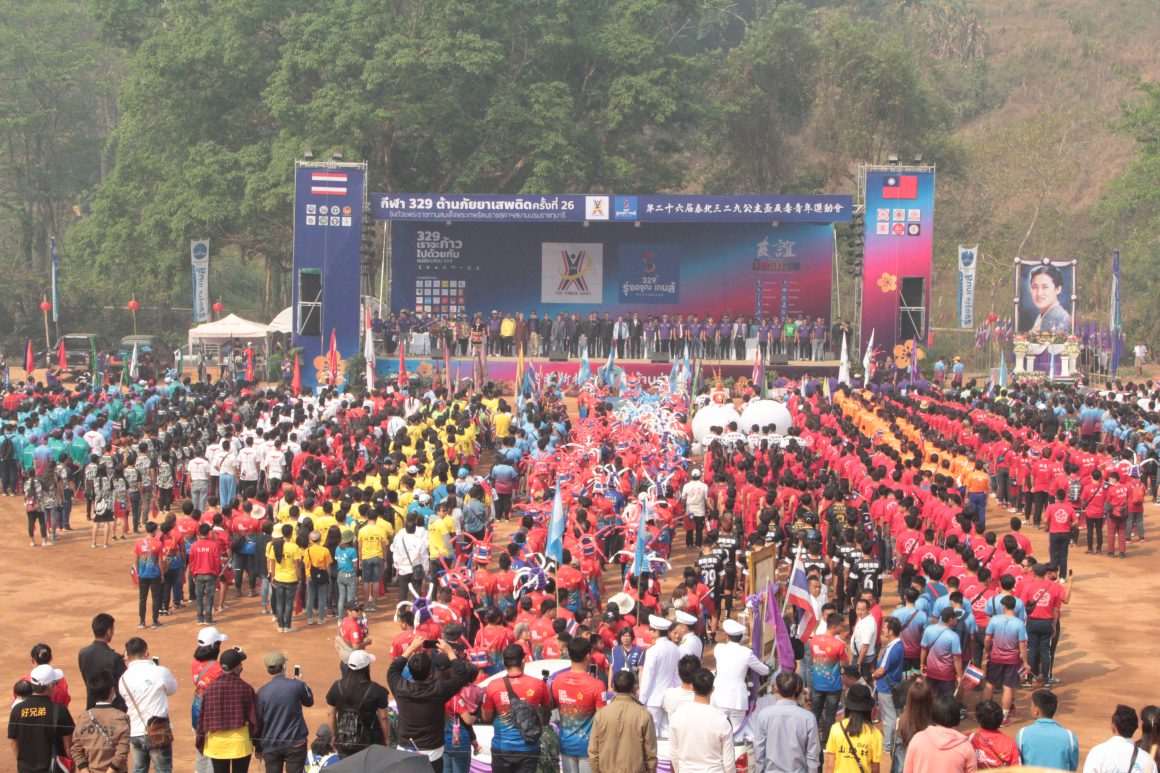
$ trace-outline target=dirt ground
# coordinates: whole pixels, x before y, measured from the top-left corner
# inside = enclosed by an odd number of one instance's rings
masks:
[[[128,638],[141,634],[162,664],[172,669],[180,686],[170,705],[176,731],[176,771],[191,771],[193,739],[190,723],[191,665],[199,625],[190,607],[164,620],[162,629],[137,631],[136,590],[130,582],[131,540],[117,543],[109,549],[90,549],[87,531],[74,531],[49,548],[30,548],[26,543],[24,514],[20,498],[0,497],[0,529],[13,540],[0,569],[0,597],[6,600],[8,632],[0,674],[7,685],[28,674],[30,648],[40,641],[52,645],[56,666],[65,672],[73,699],[73,717],[83,707],[84,691],[77,666],[77,651],[91,642],[90,619],[98,612],[109,612],[118,620],[113,646],[120,649]],[[1083,753],[1109,736],[1110,714],[1120,701],[1139,708],[1160,699],[1146,684],[1151,665],[1152,603],[1147,600],[1160,594],[1160,574],[1145,570],[1156,557],[1155,542],[1130,545],[1127,561],[1072,553],[1076,582],[1071,604],[1065,613],[1056,671],[1061,707],[1057,719],[1078,734]],[[279,634],[270,618],[261,614],[258,599],[230,597],[228,612],[215,616],[215,622],[230,638],[227,646],[240,645],[250,656],[243,676],[257,688],[268,680],[261,662],[266,651],[283,650],[290,664],[301,664],[303,677],[315,692],[316,704],[307,714],[312,730],[325,720],[325,692],[338,674],[332,627],[297,625],[291,634]],[[380,657],[371,670],[377,681],[385,681],[385,653],[397,628],[390,620],[392,604],[380,604],[380,611],[371,615],[372,652]],[[1029,692],[1017,696],[1019,726],[1029,719]],[[1046,535],[1034,532],[1030,536],[1038,554],[1046,556]],[[8,752],[0,755],[0,773],[16,770],[14,760]],[[691,560],[683,549],[673,562],[675,574]],[[1160,508],[1148,504],[1145,518],[1154,526]],[[83,510],[72,518],[74,526],[87,527]],[[992,501],[991,523],[1000,521]]]

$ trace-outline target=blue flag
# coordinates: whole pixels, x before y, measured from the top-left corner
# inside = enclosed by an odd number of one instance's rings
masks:
[[[641,572],[645,570],[645,547],[648,540],[648,531],[646,525],[645,526],[650,508],[648,499],[646,495],[640,495],[641,509],[641,516],[638,524],[632,569],[631,573],[638,578]]]
[[[55,237],[50,238],[51,252],[51,270],[52,318],[54,323],[59,322],[58,301],[58,252]]]
[[[581,352],[580,364],[577,376],[577,386],[583,385],[591,375],[591,370],[588,352],[587,344],[585,344]]]
[[[553,502],[553,506],[548,529],[548,536],[545,551],[545,556],[558,562],[562,562],[563,545],[562,541],[566,522],[560,489],[557,487]]]
[[[613,386],[613,370],[615,363],[615,347],[611,347],[606,365],[601,370],[601,377],[606,386]]]

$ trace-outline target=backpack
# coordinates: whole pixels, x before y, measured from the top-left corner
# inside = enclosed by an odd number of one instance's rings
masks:
[[[1082,490],[1082,483],[1077,479],[1072,479],[1068,485],[1068,501],[1074,504],[1079,503]]]
[[[363,721],[361,707],[374,685],[373,683],[368,685],[366,690],[353,710],[345,708],[338,712],[336,726],[335,747],[340,750],[365,746],[370,733],[367,723]]]
[[[511,722],[519,732],[526,744],[533,745],[539,744],[543,731],[538,711],[526,701],[516,696],[509,677],[505,676],[503,680],[508,694]]]
[[[6,461],[10,459],[14,456],[15,448],[11,437],[5,436],[1,442],[0,440],[0,460]]]

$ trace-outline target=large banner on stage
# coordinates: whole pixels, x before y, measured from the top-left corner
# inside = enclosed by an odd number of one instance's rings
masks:
[[[863,286],[862,290],[861,339],[867,342],[873,331],[875,347],[882,346],[888,353],[900,340],[926,340],[929,327],[930,294],[935,181],[933,169],[928,170],[903,168],[898,170],[870,170],[866,175]]]
[[[546,313],[637,312],[648,314],[777,315],[782,312],[830,319],[833,231],[831,223],[642,223],[616,221],[617,197],[612,197],[612,220],[584,223],[439,223],[395,221],[392,227],[392,309],[429,314],[468,314],[496,310]]]
[[[1042,332],[1070,334],[1074,331],[1076,292],[1076,260],[1066,261],[1036,260],[1015,258],[1015,315],[1017,332],[1032,334]]]
[[[292,342],[304,350],[301,365],[303,386],[312,386],[328,382],[345,383],[343,373],[331,374],[328,355],[333,330],[339,362],[359,352],[361,293],[360,282],[361,234],[365,195],[365,164],[300,162],[295,170],[294,244],[292,288],[293,310]]]

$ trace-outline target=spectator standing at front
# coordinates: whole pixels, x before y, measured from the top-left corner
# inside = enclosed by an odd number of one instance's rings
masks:
[[[473,682],[477,673],[476,669],[457,657],[455,652],[445,640],[438,640],[438,651],[433,657],[423,649],[425,638],[416,635],[401,656],[394,659],[388,669],[388,686],[397,703],[398,711],[398,733],[400,747],[427,756],[436,773],[442,773],[445,748],[445,705],[464,687]],[[449,672],[445,679],[438,672],[444,670]],[[410,679],[404,678],[404,669],[410,672]]]
[[[803,687],[803,680],[796,672],[782,671],[775,677],[775,687],[778,697],[774,703],[761,709],[751,718],[749,734],[754,738],[754,773],[815,773],[821,765],[821,752],[817,721],[811,712],[797,703]]]
[[[177,692],[177,682],[170,670],[151,661],[147,643],[138,636],[127,640],[125,647],[127,667],[119,682],[119,691],[128,704],[133,773],[149,773],[150,769],[158,773],[173,773],[173,745],[160,748],[153,747],[146,729],[147,722],[152,718],[169,718],[169,697]]]
[[[63,678],[63,672],[48,665],[40,665],[33,669],[28,680],[32,688],[32,695],[12,707],[8,725],[8,737],[15,753],[18,773],[50,773],[55,769],[54,758],[58,755],[65,755],[71,747],[74,723],[67,707],[52,701],[50,696],[55,683]]]
[[[214,773],[247,773],[254,750],[253,739],[260,737],[255,690],[240,677],[247,655],[237,649],[228,649],[219,659],[222,675],[207,688],[203,697],[196,735],[196,742],[203,755],[211,760]]]
[[[1070,771],[1077,771],[1079,762],[1078,741],[1075,733],[1062,727],[1053,719],[1059,703],[1054,693],[1041,688],[1032,694],[1032,714],[1034,722],[1020,730],[1015,738],[1023,765]]]
[[[113,707],[125,711],[126,703],[115,686],[126,669],[125,658],[109,646],[114,636],[115,619],[107,613],[99,613],[93,619],[91,625],[95,640],[78,652],[78,666],[86,687],[86,710],[94,707],[102,697],[93,691],[91,681],[96,675],[106,671],[111,674],[114,682],[114,693],[111,703]]]
[[[346,674],[332,684],[326,695],[326,702],[330,708],[328,720],[336,751],[341,755],[348,756],[374,744],[385,744],[389,735],[387,716],[389,697],[387,688],[371,680],[369,668],[376,658],[364,650],[356,650],[348,657]]]
[[[871,717],[874,701],[869,686],[857,683],[847,691],[844,701],[845,718],[831,725],[825,749],[825,773],[877,773],[880,767],[882,746],[882,735],[873,725]]]
[[[637,682],[634,671],[625,670],[616,673],[612,680],[615,693],[613,700],[595,715],[588,748],[590,773],[656,773],[658,760],[655,725],[650,714],[633,695]]]
[[[305,765],[309,732],[302,710],[314,705],[314,698],[310,688],[295,674],[292,679],[285,676],[286,656],[278,650],[267,654],[264,661],[265,668],[271,679],[257,691],[257,713],[258,725],[261,729],[261,756],[265,764],[265,773],[303,773]]]
[[[1005,768],[1020,765],[1020,757],[1018,748],[1013,738],[1002,733],[1000,728],[1005,718],[1004,712],[1000,705],[992,700],[983,700],[976,706],[975,715],[981,729],[967,737],[975,752],[978,769]]]
[[[1157,766],[1148,749],[1142,749],[1131,740],[1139,725],[1139,721],[1136,711],[1131,707],[1122,704],[1116,706],[1111,718],[1111,726],[1113,734],[1108,740],[1093,747],[1088,754],[1083,769],[1083,773],[1155,773]]]
[[[129,720],[126,713],[111,704],[116,695],[113,676],[108,670],[92,675],[91,688],[98,697],[93,706],[82,712],[73,735],[71,747],[71,756],[78,770],[88,770],[100,773],[111,771],[122,773],[128,770],[130,743],[130,729]]]
[[[736,762],[733,736],[734,726],[723,711],[711,705],[715,679],[713,673],[702,668],[693,677],[694,700],[680,707],[674,712],[670,729],[670,753],[673,773],[715,773],[735,770]]]
[[[901,622],[898,618],[890,617],[884,620],[882,634],[882,646],[877,656],[876,667],[873,673],[875,691],[883,735],[883,749],[885,753],[892,754],[898,715],[894,693],[903,680],[904,649],[900,638]]]
[[[936,695],[932,713],[933,724],[913,737],[909,744],[904,767],[905,773],[972,773],[978,769],[975,751],[968,739],[956,729],[961,721],[960,707],[953,695]]]

